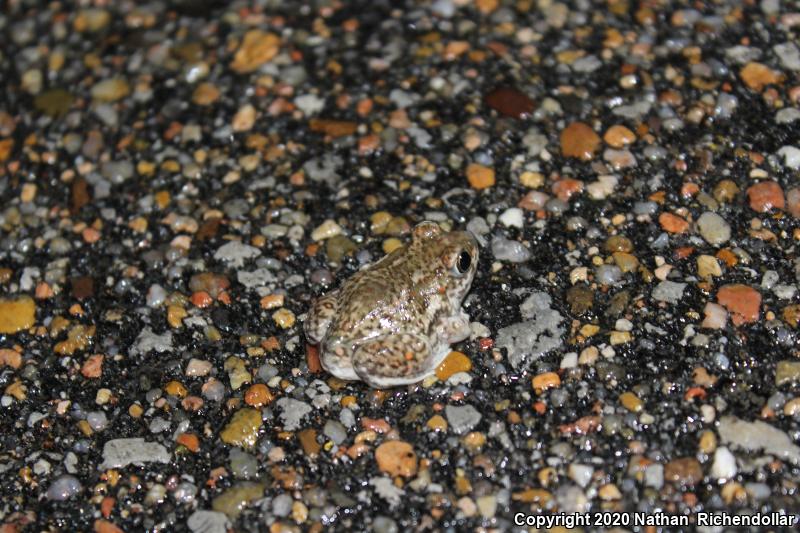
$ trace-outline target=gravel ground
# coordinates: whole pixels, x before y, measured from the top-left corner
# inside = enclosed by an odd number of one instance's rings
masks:
[[[32,531],[336,531],[511,530],[515,513],[623,511],[686,517],[694,523],[699,512],[800,514],[800,352],[798,345],[800,258],[800,8],[791,2],[468,0],[338,2],[218,1],[41,2],[9,0],[0,15],[0,432],[0,532]],[[474,333],[422,384],[380,391],[328,377],[302,335],[302,321],[312,299],[409,239],[409,228],[424,219],[476,233],[483,248],[476,280],[465,302]],[[630,523],[616,530],[656,531]]]

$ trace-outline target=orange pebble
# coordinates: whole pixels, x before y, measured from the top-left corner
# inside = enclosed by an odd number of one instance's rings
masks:
[[[190,433],[182,433],[177,437],[176,442],[179,444],[184,446],[192,452],[195,453],[199,450],[200,443],[199,439],[196,434]]]
[[[209,294],[205,291],[200,291],[192,294],[191,300],[194,305],[198,307],[203,308],[210,306],[213,302],[213,300]]]

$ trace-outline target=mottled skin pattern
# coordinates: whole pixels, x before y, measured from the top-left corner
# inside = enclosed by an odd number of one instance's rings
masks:
[[[324,369],[340,379],[361,380],[376,388],[414,383],[431,374],[448,353],[450,344],[465,339],[469,334],[469,317],[461,310],[461,303],[469,289],[475,274],[479,253],[475,238],[468,232],[445,232],[434,222],[422,222],[413,229],[411,243],[394,251],[375,263],[355,274],[339,288],[318,299],[311,308],[304,323],[305,332],[309,342],[320,345],[320,360]]]

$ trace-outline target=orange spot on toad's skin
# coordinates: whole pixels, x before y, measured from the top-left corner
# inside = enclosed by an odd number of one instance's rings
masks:
[[[413,358],[413,352],[409,352],[406,352],[404,356],[406,360],[411,361]]]

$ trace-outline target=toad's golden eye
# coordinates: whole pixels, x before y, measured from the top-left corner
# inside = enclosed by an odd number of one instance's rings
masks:
[[[466,251],[462,251],[459,255],[456,263],[456,267],[459,273],[463,274],[467,272],[471,266],[472,258],[470,254]]]

